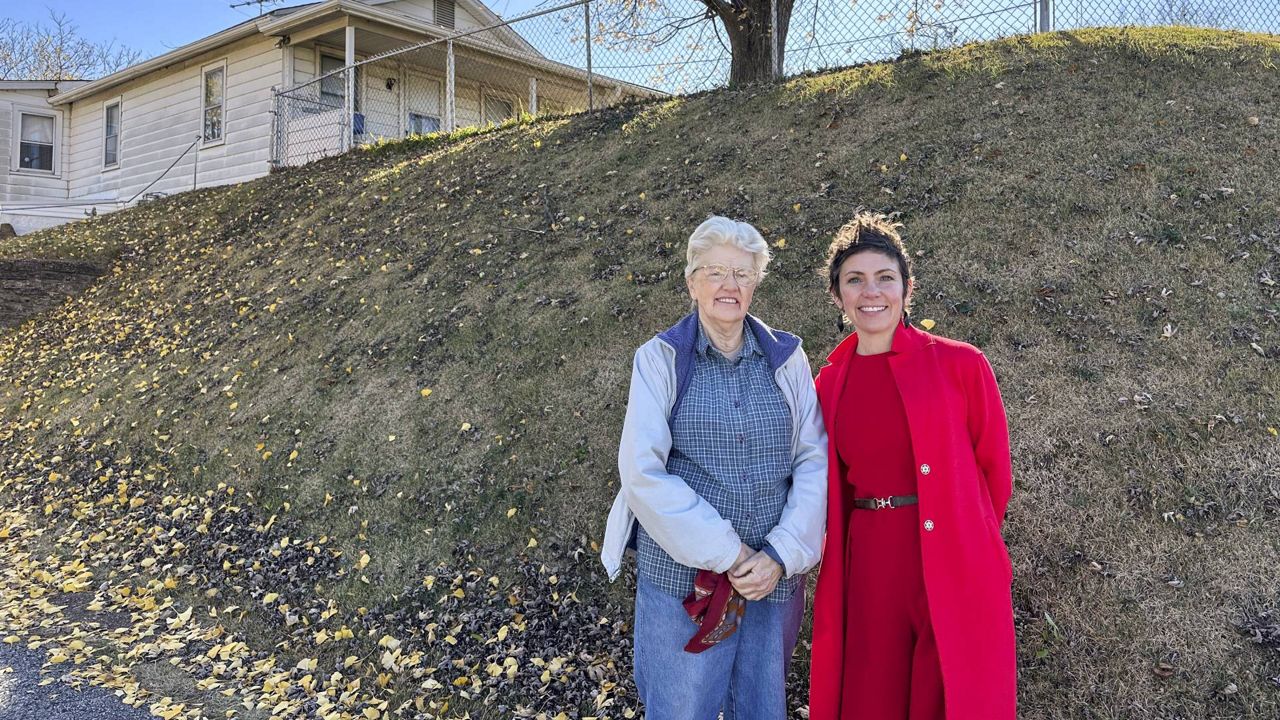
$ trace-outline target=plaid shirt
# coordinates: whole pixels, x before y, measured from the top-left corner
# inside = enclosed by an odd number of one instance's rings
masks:
[[[729,362],[713,347],[699,326],[694,366],[689,387],[671,423],[672,443],[666,470],[679,477],[729,521],[744,543],[759,550],[764,545],[766,536],[779,521],[786,504],[791,483],[792,457],[792,421],[790,410],[749,324],[745,326],[742,354],[736,363]],[[677,563],[640,526],[636,537],[639,573],[666,592],[681,598],[691,592],[697,570]],[[781,579],[766,601],[781,602],[789,600],[804,577],[798,575]]]

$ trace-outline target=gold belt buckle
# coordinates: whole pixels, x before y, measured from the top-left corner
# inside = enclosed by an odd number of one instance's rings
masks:
[[[883,509],[893,509],[892,497],[885,497],[883,498],[874,498],[876,505],[876,510]]]

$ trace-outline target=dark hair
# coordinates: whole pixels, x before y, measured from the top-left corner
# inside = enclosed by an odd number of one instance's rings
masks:
[[[864,252],[877,252],[895,260],[898,265],[904,286],[904,303],[906,290],[910,282],[914,279],[910,257],[898,231],[901,226],[881,213],[860,212],[836,232],[829,246],[827,256],[827,276],[829,293],[838,294],[840,268],[849,257]],[[910,310],[904,304],[904,316]]]

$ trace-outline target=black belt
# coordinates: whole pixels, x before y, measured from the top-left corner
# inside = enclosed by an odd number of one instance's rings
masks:
[[[853,501],[854,507],[858,509],[871,510],[890,509],[917,504],[918,502],[918,496],[914,495],[907,495],[905,496],[894,496],[875,498],[855,498]]]

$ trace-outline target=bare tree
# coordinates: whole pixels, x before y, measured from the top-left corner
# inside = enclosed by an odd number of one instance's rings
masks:
[[[613,0],[599,6],[599,28],[607,37],[623,40],[652,48],[672,40],[685,30],[697,25],[710,22],[715,23],[716,38],[731,54],[730,85],[738,85],[774,79],[782,67],[783,53],[794,0]],[[775,5],[776,11],[777,43],[773,35]]]
[[[1168,24],[1187,25],[1206,27],[1227,27],[1226,9],[1220,3],[1203,2],[1199,0],[1163,0],[1157,8],[1157,21]]]
[[[91,41],[81,36],[78,27],[65,15],[51,10],[48,23],[24,23],[9,19],[0,19],[0,80],[50,80],[91,79],[115,72],[139,61],[144,56],[140,51],[117,45],[114,40],[104,43]]]

